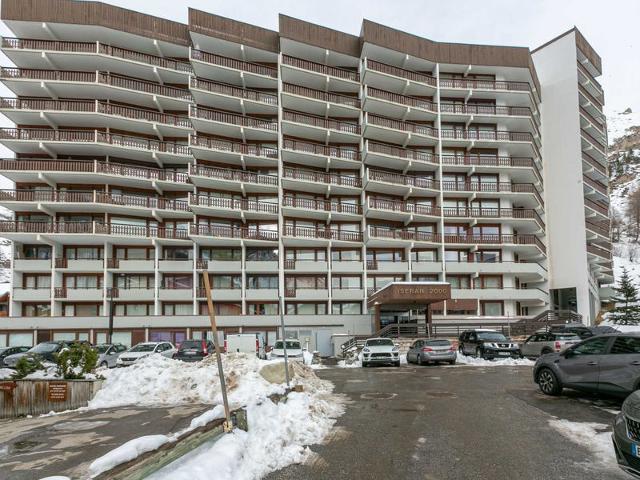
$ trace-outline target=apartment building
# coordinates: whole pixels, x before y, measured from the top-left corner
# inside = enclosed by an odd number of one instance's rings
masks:
[[[174,340],[205,335],[208,323],[201,272],[210,272],[219,323],[225,331],[257,331],[275,339],[281,304],[291,332],[323,351],[334,334],[369,333],[389,323],[419,321],[425,310],[403,304],[372,319],[367,298],[393,282],[448,282],[452,299],[427,306],[436,320],[523,318],[557,307],[549,288],[584,288],[578,275],[554,282],[548,256],[570,228],[548,212],[575,214],[554,174],[557,144],[553,120],[545,127],[545,111],[545,81],[552,82],[555,68],[537,63],[558,41],[532,54],[528,48],[438,43],[365,20],[359,37],[281,15],[277,32],[189,8],[187,25],[100,3],[65,0],[4,0],[0,15],[15,37],[2,39],[2,50],[14,65],[1,68],[0,80],[15,96],[0,99],[0,111],[17,126],[0,129],[0,143],[15,152],[15,158],[0,160],[0,173],[16,183],[14,189],[0,192],[0,204],[16,213],[13,221],[0,222],[0,235],[13,241],[10,317],[0,320],[0,343],[55,338],[105,339],[108,313],[113,308],[117,339],[129,344],[146,338]],[[584,197],[580,197],[581,238],[564,246],[584,258],[597,312],[599,285],[611,282],[608,226],[593,223],[607,217],[606,179],[598,177],[602,158],[589,149],[603,123],[590,98],[597,86],[591,48],[581,36],[574,46],[576,104],[553,105],[581,123],[572,134],[585,156],[571,154],[572,169],[584,170]],[[593,318],[579,300],[576,309]]]

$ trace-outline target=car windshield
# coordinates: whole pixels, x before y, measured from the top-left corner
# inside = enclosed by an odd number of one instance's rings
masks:
[[[186,349],[201,348],[204,341],[200,340],[184,340],[180,346],[180,349]]]
[[[450,342],[447,340],[427,340],[429,341],[425,341],[425,345],[430,346],[450,346]]]
[[[139,344],[135,346],[129,351],[134,352],[152,352],[156,346],[156,344]]]
[[[286,341],[286,348],[289,349],[301,349],[301,347],[300,342],[296,341]],[[276,341],[274,347],[276,349],[283,349],[283,341]]]
[[[504,335],[497,332],[478,332],[477,335],[479,340],[485,341],[500,342],[507,341],[507,339]]]
[[[29,352],[39,354],[56,352],[59,348],[61,344],[55,343],[41,343],[31,349]]]
[[[111,347],[108,345],[97,345],[92,348],[98,353],[101,354],[108,352],[106,351]]]
[[[388,339],[375,339],[371,340],[367,340],[366,345],[367,346],[393,346],[394,344],[392,340]]]

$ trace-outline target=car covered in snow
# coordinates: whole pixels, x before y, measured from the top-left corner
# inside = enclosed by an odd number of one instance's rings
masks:
[[[108,368],[112,368],[116,367],[117,360],[121,354],[127,350],[126,346],[119,344],[99,344],[92,347],[98,355],[98,359],[96,363],[97,367]]]
[[[371,338],[366,340],[362,350],[362,366],[365,367],[375,364],[390,364],[399,367],[400,365],[399,348],[390,338]]]
[[[31,349],[31,347],[25,346],[13,346],[7,347],[0,348],[0,367],[5,367],[4,359],[12,355],[24,353]]]
[[[169,342],[142,342],[144,343],[139,343],[121,354],[116,361],[116,366],[121,367],[128,366],[143,358],[156,354],[171,358],[172,358],[176,350],[175,346]]]
[[[277,340],[274,345],[270,353],[270,359],[283,359],[285,355],[284,350],[286,346],[286,351],[288,359],[297,360],[303,361],[304,357],[304,351],[302,345],[300,341],[295,339],[287,339],[286,343],[282,340]]]
[[[492,360],[498,358],[521,358],[522,356],[519,344],[510,340],[501,333],[494,330],[486,329],[475,329],[465,331],[460,335],[458,348],[460,353],[464,355],[469,355],[488,360]]]
[[[29,349],[28,351],[11,355],[4,358],[4,363],[7,368],[16,368],[17,363],[21,358],[25,357],[29,360],[38,360],[42,362],[48,362],[55,363],[57,356],[64,348],[68,348],[72,342],[62,341],[46,341],[48,342],[43,342]]]

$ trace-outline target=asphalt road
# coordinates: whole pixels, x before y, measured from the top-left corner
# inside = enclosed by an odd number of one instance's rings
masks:
[[[618,480],[631,479],[612,463],[598,461],[588,448],[565,437],[549,426],[549,421],[555,418],[578,422],[591,422],[610,425],[620,405],[618,401],[604,401],[595,397],[573,393],[557,398],[542,396],[531,381],[531,367],[424,367],[405,366],[401,368],[333,369],[319,370],[318,375],[335,383],[337,392],[345,394],[349,400],[347,411],[337,422],[335,431],[325,444],[310,447],[314,454],[306,464],[292,466],[267,476],[268,480],[360,479],[483,480]]]

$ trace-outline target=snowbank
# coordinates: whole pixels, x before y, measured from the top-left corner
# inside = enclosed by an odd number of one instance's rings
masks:
[[[0,379],[10,379],[12,374],[16,372],[15,371],[11,369],[7,368],[0,368]]]
[[[150,435],[133,439],[127,442],[92,462],[89,468],[91,475],[95,476],[116,466],[129,461],[137,457],[143,453],[155,450],[171,440],[165,435]]]
[[[470,366],[534,366],[534,361],[525,358],[521,359],[506,358],[493,360],[486,360],[486,359],[469,356],[464,355],[458,352],[457,359],[458,364]]]
[[[584,446],[593,454],[593,458],[595,462],[608,467],[617,468],[616,458],[611,438],[611,429],[609,425],[594,423],[583,423],[573,422],[566,420],[554,419],[549,421],[549,425],[572,442]]]

